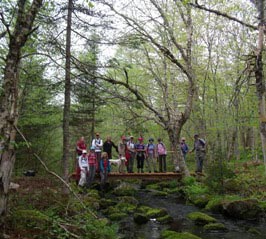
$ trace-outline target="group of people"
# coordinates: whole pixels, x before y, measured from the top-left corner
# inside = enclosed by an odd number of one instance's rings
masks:
[[[112,159],[112,149],[114,148],[119,155],[120,165],[120,172],[124,172],[133,173],[134,166],[134,162],[137,161],[137,173],[144,173],[144,162],[146,165],[149,173],[154,172],[166,172],[166,159],[167,153],[166,146],[159,137],[156,144],[153,138],[149,138],[148,143],[144,144],[144,138],[139,137],[136,143],[133,136],[128,137],[124,136],[121,137],[121,141],[117,145],[112,141],[109,135],[104,143],[100,136],[100,134],[96,132],[95,137],[92,141],[89,152],[87,152],[87,146],[83,136],[79,139],[76,145],[78,167],[77,168],[79,172],[77,172],[78,176],[80,173],[79,185],[82,186],[90,187],[94,179],[96,173],[100,173],[101,183],[101,187],[102,189],[107,179],[108,174],[111,170],[110,163]],[[200,138],[198,134],[194,134],[194,147],[190,152],[188,146],[182,137],[180,146],[185,161],[187,153],[195,151],[196,161],[197,165],[196,172],[202,172],[204,157],[205,159],[205,141]],[[157,158],[159,164],[157,168]]]
[[[189,148],[185,141],[187,140],[183,137],[181,140],[180,146],[183,157],[186,162],[186,157],[187,153],[190,153],[195,151],[196,170],[195,172],[198,173],[202,173],[203,167],[203,163],[205,159],[206,153],[206,143],[204,139],[200,138],[198,134],[195,134],[194,137],[194,146],[192,150],[189,150]]]

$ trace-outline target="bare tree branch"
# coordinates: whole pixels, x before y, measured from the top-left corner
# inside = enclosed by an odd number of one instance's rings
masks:
[[[202,5],[199,5],[197,1],[196,1],[195,5],[194,3],[188,3],[192,6],[199,9],[210,12],[210,13],[217,14],[215,15],[221,16],[225,18],[238,23],[242,25],[252,29],[254,30],[258,30],[258,27],[252,25],[244,22],[223,12],[217,11],[219,10],[210,9]],[[178,0],[173,0],[176,1]]]

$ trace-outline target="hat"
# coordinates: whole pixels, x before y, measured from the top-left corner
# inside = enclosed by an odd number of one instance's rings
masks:
[[[95,150],[95,147],[93,146],[91,146],[90,150]]]
[[[99,133],[96,133],[96,136],[99,136]]]
[[[143,138],[141,137],[137,139],[139,140],[137,141],[143,141]]]
[[[198,134],[194,134],[194,137],[198,137],[200,135]]]
[[[134,138],[134,136],[130,136],[130,138]]]
[[[82,150],[83,155],[84,153],[88,153],[87,152],[86,150]]]
[[[185,141],[186,140],[184,136],[183,138],[182,136],[181,141]]]
[[[153,138],[149,138],[149,141],[154,141],[154,139]]]

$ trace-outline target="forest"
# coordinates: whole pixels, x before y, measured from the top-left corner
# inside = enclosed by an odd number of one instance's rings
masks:
[[[266,123],[265,46],[266,0],[98,0],[0,0],[0,234],[0,238],[185,238],[237,238],[264,238],[266,213]],[[83,135],[88,151],[97,132],[104,142],[109,136],[117,146],[123,137],[143,138],[145,145],[150,138],[163,140],[167,151],[167,172],[180,174],[181,178],[169,180],[159,180],[123,179],[109,180],[103,193],[97,175],[93,187],[84,192],[73,180],[77,160],[76,143]],[[206,156],[203,162],[203,173],[196,174],[195,152],[188,153],[185,160],[180,145],[181,139],[185,138],[190,152],[194,148],[194,134],[205,140]],[[113,148],[113,157],[118,159],[119,155]],[[236,226],[231,218],[239,220]],[[110,173],[117,169],[113,166]]]

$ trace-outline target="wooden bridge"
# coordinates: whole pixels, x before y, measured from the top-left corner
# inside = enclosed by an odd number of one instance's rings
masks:
[[[144,180],[156,181],[167,180],[181,180],[184,174],[180,173],[169,172],[163,173],[126,173],[112,172],[108,174],[108,180],[117,180],[130,179],[137,180],[135,179]],[[77,180],[77,176],[75,172],[69,176],[70,181],[71,180]],[[199,173],[193,173],[195,172],[191,173],[191,176],[205,176],[205,174]],[[99,173],[94,176],[99,179],[100,177]]]
[[[127,179],[133,179],[148,180],[155,181],[168,180],[172,180],[174,179],[179,180],[182,178],[183,174],[181,173],[165,172],[167,173],[124,173],[112,172],[108,174],[108,180]]]

